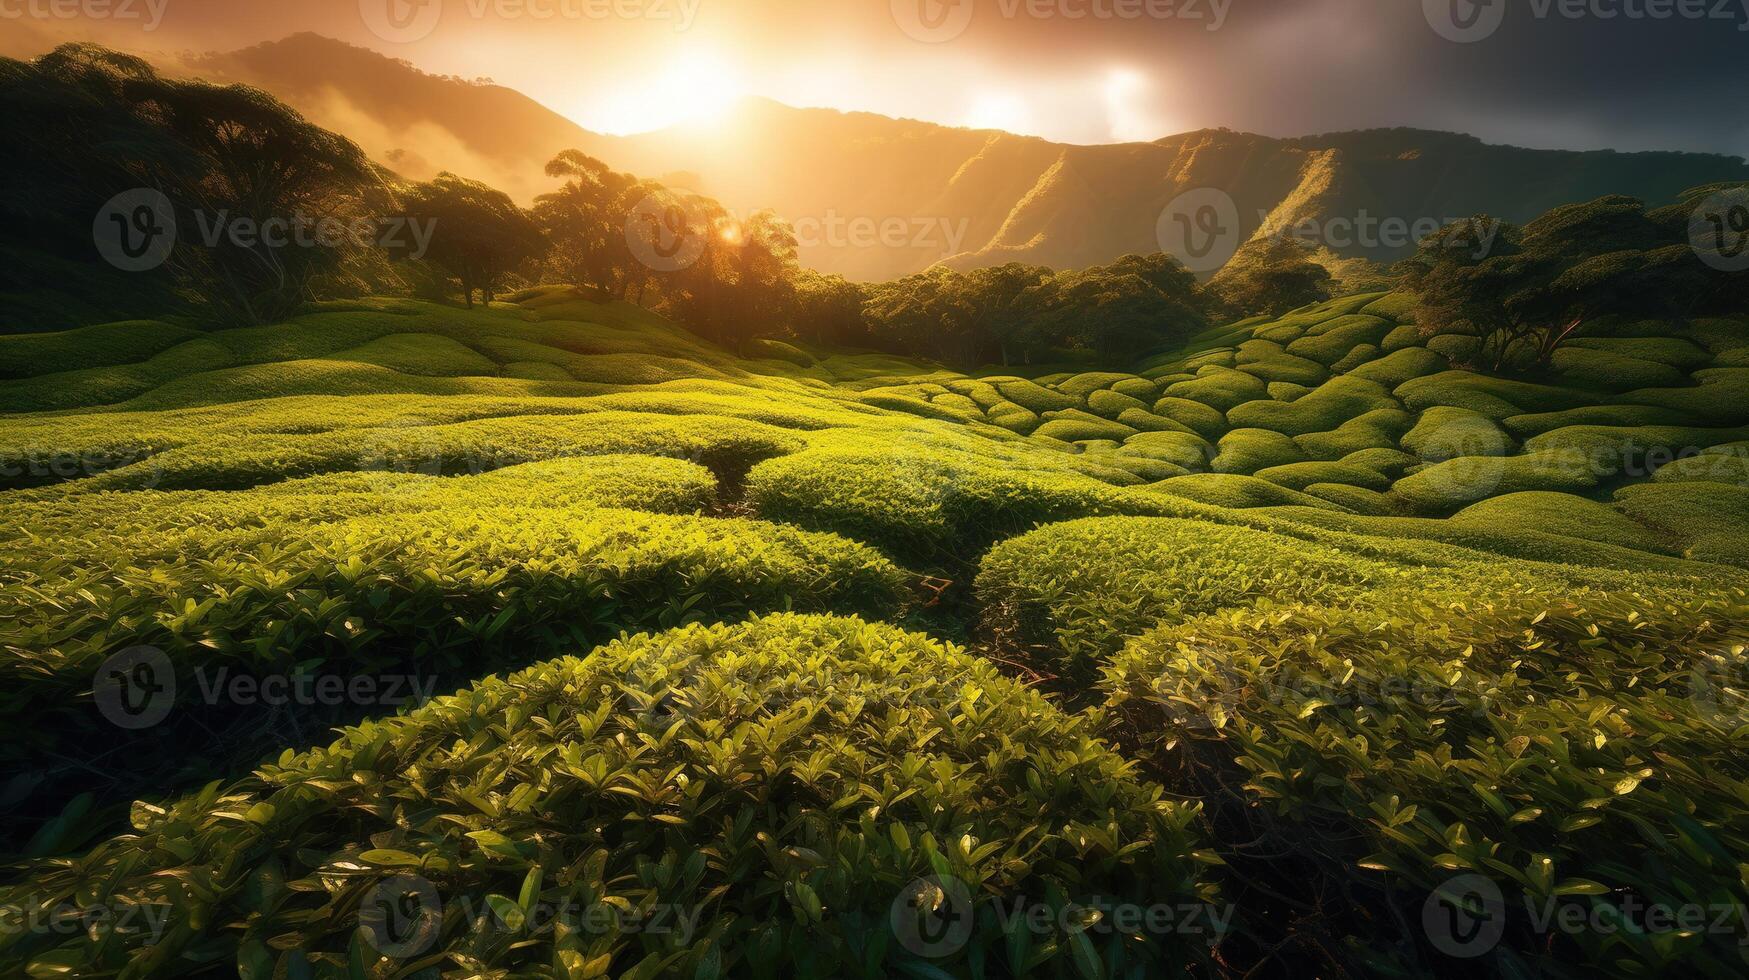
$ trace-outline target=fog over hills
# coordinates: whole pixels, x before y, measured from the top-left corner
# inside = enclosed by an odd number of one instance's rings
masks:
[[[1157,228],[1163,211],[1183,191],[1216,187],[1233,197],[1244,236],[1311,222],[1337,255],[1387,260],[1407,253],[1411,227],[1482,212],[1521,222],[1558,205],[1619,192],[1662,203],[1686,188],[1716,181],[1749,179],[1749,166],[1740,158],[1706,154],[1548,151],[1489,145],[1464,135],[1408,129],[1376,130],[1284,139],[1220,130],[1185,133],[1150,142],[1079,146],[1022,136],[749,99],[723,119],[628,137],[592,133],[511,88],[434,75],[366,49],[307,33],[229,53],[187,57],[183,70],[266,87],[320,124],[350,135],[378,160],[415,179],[448,170],[491,182],[525,203],[553,184],[541,169],[558,150],[577,148],[623,170],[684,183],[740,212],[770,207],[799,227],[804,264],[859,280],[888,279],[942,263],[959,269],[1019,260],[1059,267],[1085,267],[1161,246]]]

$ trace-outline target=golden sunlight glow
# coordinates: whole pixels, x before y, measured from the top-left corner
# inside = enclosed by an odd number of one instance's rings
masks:
[[[1025,100],[1019,96],[1011,93],[986,92],[976,97],[967,113],[964,125],[976,129],[998,129],[1016,133],[1022,133],[1031,131],[1032,113]]]
[[[592,130],[621,135],[661,129],[680,124],[712,122],[724,116],[747,92],[745,81],[737,67],[719,52],[708,49],[687,50],[664,67],[652,72],[630,74],[618,87],[606,93],[591,92],[578,116]]]

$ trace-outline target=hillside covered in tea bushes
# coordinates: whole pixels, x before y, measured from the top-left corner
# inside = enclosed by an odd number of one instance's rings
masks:
[[[0,974],[33,976],[688,977],[1323,975],[1340,962],[1381,976],[1740,974],[1749,927],[1726,914],[1689,928],[1633,913],[1649,905],[1727,911],[1749,902],[1749,706],[1743,677],[1749,614],[1749,322],[1604,323],[1561,349],[1541,376],[1482,374],[1463,338],[1422,336],[1403,296],[1368,294],[1217,328],[1119,372],[1063,364],[962,373],[902,358],[760,339],[732,354],[629,304],[598,305],[546,287],[470,311],[397,298],[331,303],[277,326],[211,331],[155,320],[0,338],[0,710],[6,729],[1,906],[26,920],[102,908],[111,918],[76,929],[0,929]],[[1499,937],[1456,958],[1426,911],[1498,892]],[[414,932],[388,941],[365,912],[386,888],[418,905]],[[144,666],[153,721],[116,715],[110,694]],[[286,678],[331,683],[347,697],[273,703],[258,694]],[[617,909],[599,929],[543,912]],[[393,677],[432,700],[365,696]],[[120,928],[117,911],[153,910],[149,929]],[[1540,911],[1571,908],[1585,924],[1569,931]],[[686,929],[637,928],[680,911]]]

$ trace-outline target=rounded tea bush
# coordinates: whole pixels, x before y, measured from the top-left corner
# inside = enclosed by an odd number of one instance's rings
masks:
[[[1092,734],[1091,725],[962,651],[891,627],[842,618],[783,616],[640,636],[479,684],[404,714],[348,729],[332,746],[282,757],[242,781],[133,811],[134,830],[72,857],[35,867],[30,883],[0,890],[0,906],[155,908],[161,919],[159,942],[119,930],[9,932],[0,939],[0,971],[153,978],[204,971],[246,976],[411,976],[429,968],[485,976],[782,976],[798,978],[965,975],[974,963],[995,974],[1073,977],[1092,963],[1139,975],[1174,974],[1207,953],[1215,917],[1162,931],[1115,918],[1094,929],[1102,902],[1196,909],[1213,900],[1192,806],[1168,800]],[[1012,908],[1047,910],[1035,928],[999,917]]]

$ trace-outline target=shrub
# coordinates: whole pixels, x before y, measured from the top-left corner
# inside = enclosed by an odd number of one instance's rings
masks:
[[[1692,418],[1668,409],[1637,405],[1608,405],[1582,408],[1564,411],[1513,416],[1502,420],[1502,425],[1518,438],[1526,439],[1571,426],[1678,426],[1692,424]]]
[[[1333,430],[1345,422],[1367,412],[1382,409],[1395,409],[1399,407],[1384,388],[1374,383],[1350,377],[1336,377],[1292,403],[1254,401],[1240,405],[1226,412],[1229,423],[1238,428],[1267,429],[1290,436]]]
[[[1037,414],[1074,408],[1079,404],[1078,400],[1030,381],[1014,380],[993,383],[1006,399]]]
[[[408,374],[444,377],[454,377],[470,375],[495,376],[499,373],[498,363],[450,338],[434,334],[402,333],[381,337],[354,348],[331,355],[333,360],[368,363]]]
[[[1505,943],[1477,963],[1488,973],[1531,976],[1731,974],[1741,934],[1623,929],[1538,930],[1524,911],[1558,912],[1562,904],[1616,923],[1622,898],[1733,909],[1749,900],[1736,858],[1749,846],[1749,820],[1738,805],[1749,788],[1734,760],[1744,698],[1732,679],[1749,635],[1749,609],[1741,592],[1697,597],[1690,586],[1617,596],[1566,587],[1517,588],[1504,576],[1385,605],[1227,611],[1145,634],[1112,660],[1103,682],[1115,736],[1203,797],[1212,811],[1246,815],[1247,841],[1295,860],[1260,870],[1274,887],[1340,892],[1359,906],[1349,928],[1362,946],[1391,946],[1441,889],[1484,877],[1505,897]]]
[[[1403,434],[1412,429],[1415,419],[1401,409],[1379,409],[1354,417],[1331,432],[1318,432],[1295,436],[1293,441],[1315,459],[1330,460],[1368,449],[1381,449],[1394,448]]]
[[[1305,336],[1288,344],[1285,349],[1287,353],[1314,361],[1326,366],[1335,365],[1358,346],[1378,344],[1391,329],[1390,322],[1371,316],[1356,314],[1332,319],[1309,328]]]
[[[1396,508],[1391,498],[1384,493],[1347,484],[1318,483],[1304,487],[1304,493],[1358,515],[1371,516],[1388,516],[1396,513]]]
[[[1668,539],[1604,504],[1569,494],[1533,491],[1508,494],[1473,504],[1452,517],[1451,522],[1461,525],[1487,527],[1513,532],[1528,530],[1579,538],[1655,553],[1677,554],[1681,551],[1670,547]]]
[[[1110,439],[1121,441],[1136,434],[1137,429],[1078,411],[1070,410],[1048,416],[1046,421],[1034,431],[1033,436],[1052,438],[1067,442],[1098,439]]]
[[[1172,384],[1165,389],[1166,396],[1200,403],[1223,412],[1245,402],[1267,397],[1266,383],[1251,374],[1226,368],[1215,368],[1202,373],[1196,380]]]
[[[1282,352],[1259,350],[1249,357],[1242,353],[1236,366],[1238,370],[1252,375],[1266,382],[1281,381],[1311,386],[1322,384],[1329,376],[1328,370],[1317,362]],[[1259,344],[1267,342],[1253,341]]]
[[[1442,372],[1447,369],[1447,362],[1439,355],[1422,347],[1410,347],[1397,350],[1380,357],[1346,368],[1346,376],[1376,383],[1390,389],[1394,389],[1414,379]]]
[[[0,379],[16,379],[66,371],[69,364],[78,364],[87,369],[139,363],[182,343],[200,338],[200,331],[159,321],[142,320],[112,323],[56,332],[0,335]]]
[[[1052,386],[1058,391],[1080,402],[1086,402],[1094,392],[1110,389],[1116,384],[1126,381],[1140,380],[1152,387],[1151,383],[1132,375],[1122,373],[1102,372],[1090,372],[1072,376],[1057,382]]]
[[[1225,416],[1221,410],[1201,402],[1179,397],[1165,397],[1156,402],[1153,409],[1155,415],[1170,419],[1183,425],[1208,439],[1217,439],[1229,429]]]
[[[1407,468],[1419,462],[1416,457],[1398,450],[1387,448],[1375,448],[1357,451],[1341,458],[1339,462],[1345,466],[1365,468],[1381,474],[1393,480],[1400,477]]]
[[[791,344],[778,340],[766,338],[756,338],[747,342],[745,349],[749,357],[774,360],[786,362],[802,368],[812,367],[816,363],[814,358],[806,352]]]
[[[1306,386],[1287,382],[1270,382],[1267,387],[1268,400],[1283,403],[1291,403],[1315,389]]]
[[[1653,474],[1653,479],[1660,483],[1708,482],[1749,487],[1749,451],[1739,449],[1728,452],[1707,452],[1674,461],[1657,469]]]
[[[1579,453],[1566,450],[1554,450],[1509,457],[1477,456],[1460,457],[1433,464],[1399,480],[1393,486],[1393,493],[1418,512],[1432,514],[1445,513],[1491,497],[1531,490],[1574,492],[1589,490],[1599,485],[1600,477],[1591,461]]]
[[[1188,471],[1199,472],[1207,469],[1215,454],[1215,448],[1202,438],[1193,434],[1174,432],[1150,432],[1133,436],[1125,442],[1124,447],[1127,452],[1172,463]]]
[[[1257,471],[1254,475],[1258,478],[1295,490],[1304,490],[1313,484],[1343,484],[1382,492],[1390,487],[1392,482],[1374,470],[1331,462],[1305,462],[1272,467]]]
[[[1235,509],[1288,506],[1321,508],[1329,506],[1320,499],[1299,493],[1257,477],[1234,474],[1207,473],[1177,477],[1154,485],[1154,489],[1173,496],[1213,506]]]
[[[1259,530],[1175,519],[1118,517],[1083,520],[1049,526],[998,545],[983,559],[976,586],[986,612],[984,626],[1004,640],[1058,658],[1049,667],[1083,677],[1127,639],[1161,623],[1173,623],[1216,610],[1273,601],[1338,600],[1369,584],[1393,578],[1395,571],[1384,564],[1348,555],[1328,547]]]
[[[1385,337],[1380,345],[1381,349],[1388,354],[1413,347],[1423,346],[1419,328],[1411,324],[1405,324],[1394,328]]]
[[[1682,386],[1688,379],[1685,372],[1662,362],[1629,357],[1608,351],[1579,347],[1563,347],[1554,353],[1551,363],[1563,384],[1619,392],[1642,388]]]
[[[200,687],[192,673],[226,669],[237,675],[293,674],[472,676],[484,668],[523,664],[627,628],[674,624],[705,615],[735,617],[751,611],[790,608],[892,615],[905,603],[905,577],[877,551],[838,537],[742,519],[709,519],[579,507],[492,506],[465,497],[451,507],[345,518],[301,527],[287,523],[214,528],[203,525],[81,539],[75,555],[20,568],[0,586],[0,643],[13,654],[0,661],[0,715],[18,736],[8,753],[90,722],[92,678],[105,658],[137,645],[158,646],[182,675],[176,689],[191,699]]]
[[[1380,358],[1380,349],[1374,344],[1363,344],[1353,348],[1343,357],[1330,366],[1333,374],[1341,375],[1349,372],[1353,369],[1373,362]]]
[[[1749,424],[1749,368],[1719,368],[1697,372],[1694,377],[1701,384],[1691,387],[1635,390],[1615,397],[1616,403],[1662,407],[1716,424],[1738,425]]]
[[[1145,403],[1150,403],[1159,397],[1161,387],[1157,381],[1139,377],[1135,377],[1119,381],[1113,384],[1110,389],[1114,393],[1133,398]]]
[[[1448,371],[1408,381],[1394,390],[1393,394],[1412,410],[1421,411],[1438,406],[1467,408],[1497,421],[1511,416],[1530,413],[1562,411],[1601,403],[1601,399],[1591,393],[1488,376],[1462,371]]]
[[[1191,427],[1170,418],[1164,417],[1145,410],[1127,409],[1119,415],[1116,421],[1120,424],[1128,426],[1141,432],[1176,432],[1188,434],[1197,434]]]
[[[1568,341],[1563,350],[1576,350],[1583,349],[1600,351],[1621,357],[1666,364],[1686,372],[1708,367],[1713,364],[1714,354],[1681,337],[1663,336],[1645,336],[1625,338],[1578,337]]]
[[[1462,408],[1436,407],[1424,412],[1414,428],[1401,437],[1401,447],[1426,462],[1440,462],[1461,457],[1504,456],[1513,448],[1512,442],[1499,425],[1484,415]]]
[[[57,903],[99,888],[106,902],[164,906],[167,929],[158,947],[118,931],[101,941],[44,931],[11,934],[1,955],[12,971],[31,961],[75,972],[170,977],[203,960],[254,977],[315,972],[383,976],[417,962],[464,961],[470,970],[505,975],[778,975],[824,977],[963,970],[970,961],[1004,973],[1076,976],[1076,963],[1105,963],[1122,972],[1163,972],[1199,955],[1189,935],[1054,930],[1003,934],[995,913],[999,903],[1089,904],[1115,896],[1145,904],[1212,902],[1191,806],[1167,801],[1092,735],[1087,724],[958,649],[884,626],[839,619],[781,616],[634,638],[482,683],[404,715],[351,728],[329,747],[281,757],[241,782],[135,810],[136,832],[37,871],[5,900]],[[970,904],[967,943],[933,964],[908,945],[899,915],[931,884]],[[682,908],[696,921],[690,929],[582,929],[583,913],[619,909],[621,924]],[[413,888],[410,929],[391,932],[368,917]],[[378,955],[388,939],[406,960]]]
[[[1238,428],[1231,431],[1221,438],[1218,444],[1219,450],[1210,467],[1217,473],[1251,474],[1269,467],[1307,461],[1306,453],[1287,436],[1269,429]]]
[[[1110,419],[1117,419],[1124,411],[1148,411],[1149,404],[1139,399],[1112,391],[1101,390],[1089,394],[1087,401],[1089,411],[1099,416]]]

